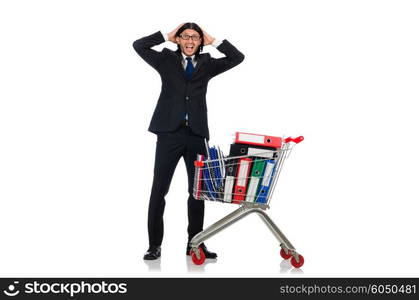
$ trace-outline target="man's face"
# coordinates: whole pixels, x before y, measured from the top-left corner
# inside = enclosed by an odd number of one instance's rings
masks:
[[[202,42],[202,40],[200,37],[198,32],[192,29],[185,29],[180,35],[180,37],[176,37],[176,40],[181,49],[182,52],[187,56],[191,56],[195,54]]]

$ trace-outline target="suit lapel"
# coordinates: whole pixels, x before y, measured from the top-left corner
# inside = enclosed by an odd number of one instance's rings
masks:
[[[197,63],[195,67],[194,71],[192,75],[193,76],[198,72],[203,63],[203,57],[202,55],[198,55],[197,58]]]
[[[175,54],[174,55],[175,61],[174,63],[176,67],[176,69],[185,79],[186,77],[185,72],[183,68],[182,62],[183,58],[182,54],[176,51],[175,51],[171,53]]]

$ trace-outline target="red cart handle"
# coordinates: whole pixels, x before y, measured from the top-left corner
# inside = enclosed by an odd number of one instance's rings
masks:
[[[285,143],[293,142],[297,144],[304,140],[304,137],[302,136],[300,136],[296,138],[289,137],[285,139]]]
[[[203,161],[199,161],[198,160],[194,161],[195,168],[196,167],[201,167],[201,169],[204,165],[204,162]]]

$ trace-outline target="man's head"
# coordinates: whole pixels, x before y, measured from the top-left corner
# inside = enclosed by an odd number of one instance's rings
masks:
[[[194,23],[186,23],[181,27],[179,28],[175,35],[176,37],[176,41],[178,45],[178,51],[182,52],[187,56],[191,56],[195,54],[199,54],[202,51],[204,42],[204,37],[202,29],[198,25]]]

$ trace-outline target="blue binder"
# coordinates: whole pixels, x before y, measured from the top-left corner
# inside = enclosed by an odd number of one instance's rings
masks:
[[[221,168],[219,159],[221,159],[220,154],[215,147],[211,147],[209,150],[210,158],[210,160],[216,160],[211,162],[211,166],[213,178],[214,186],[217,191],[222,185],[223,180],[222,175]]]
[[[211,200],[215,201],[217,198],[217,194],[214,189],[210,172],[210,167],[208,163],[205,163],[205,164],[202,170],[203,172],[203,180],[205,188],[201,190],[201,193],[205,193],[210,199]]]
[[[272,179],[275,171],[275,160],[267,160],[264,172],[261,183],[260,184],[255,202],[260,203],[266,203],[269,190],[272,183]]]
[[[205,167],[203,169],[203,178],[208,196],[212,200],[217,200],[222,201],[223,195],[223,180],[225,175],[224,164],[224,159],[223,155],[221,151],[217,146],[209,147],[206,138],[205,141],[205,146],[207,155],[205,159],[213,161],[205,163]]]

